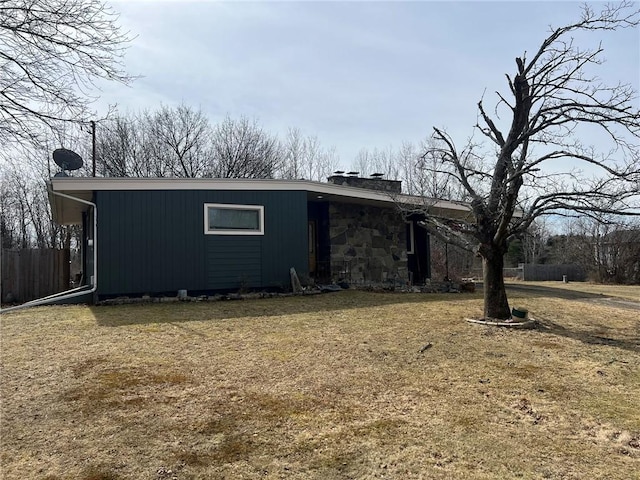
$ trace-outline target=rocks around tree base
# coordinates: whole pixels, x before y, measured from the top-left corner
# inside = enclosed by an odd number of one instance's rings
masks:
[[[488,326],[502,327],[507,328],[515,328],[524,329],[533,328],[537,325],[537,321],[534,318],[530,317],[524,320],[522,319],[514,318],[505,320],[489,318],[465,318],[466,321],[470,323]]]

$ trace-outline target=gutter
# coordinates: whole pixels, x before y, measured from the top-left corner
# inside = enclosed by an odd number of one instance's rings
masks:
[[[95,203],[77,198],[69,195],[53,191],[51,187],[51,183],[48,183],[48,189],[50,194],[61,197],[87,205],[93,208],[93,266],[92,285],[86,285],[54,294],[27,302],[18,306],[2,309],[0,309],[0,313],[4,313],[24,308],[32,307],[50,304],[61,300],[65,300],[95,293],[97,289],[97,207]]]

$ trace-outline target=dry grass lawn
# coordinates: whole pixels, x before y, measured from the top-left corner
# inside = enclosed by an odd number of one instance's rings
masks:
[[[512,303],[528,308],[542,323],[536,330],[509,330],[470,324],[461,318],[482,313],[480,295],[381,294],[352,291],[316,296],[228,302],[131,305],[89,308],[81,306],[35,308],[6,314],[2,319],[2,420],[1,461],[3,479],[92,480],[145,479],[512,479],[640,479],[640,323],[638,311],[513,290]]]

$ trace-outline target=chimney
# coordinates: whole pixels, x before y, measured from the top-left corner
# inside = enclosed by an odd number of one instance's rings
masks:
[[[401,181],[395,180],[389,180],[381,178],[384,174],[379,173],[375,173],[370,176],[370,178],[358,177],[359,172],[347,172],[348,176],[344,176],[342,171],[336,171],[335,174],[327,178],[328,183],[339,185],[345,185],[353,187],[362,188],[390,193],[401,194]]]

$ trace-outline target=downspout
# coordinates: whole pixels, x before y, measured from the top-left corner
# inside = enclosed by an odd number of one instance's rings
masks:
[[[3,309],[0,309],[0,313],[3,313],[19,309],[49,304],[54,301],[65,300],[89,294],[95,293],[97,289],[97,207],[95,203],[58,192],[53,191],[49,183],[48,189],[51,194],[84,204],[93,208],[93,266],[92,285],[85,285],[51,295],[38,299],[33,300],[17,306]],[[88,286],[92,288],[87,290]]]

